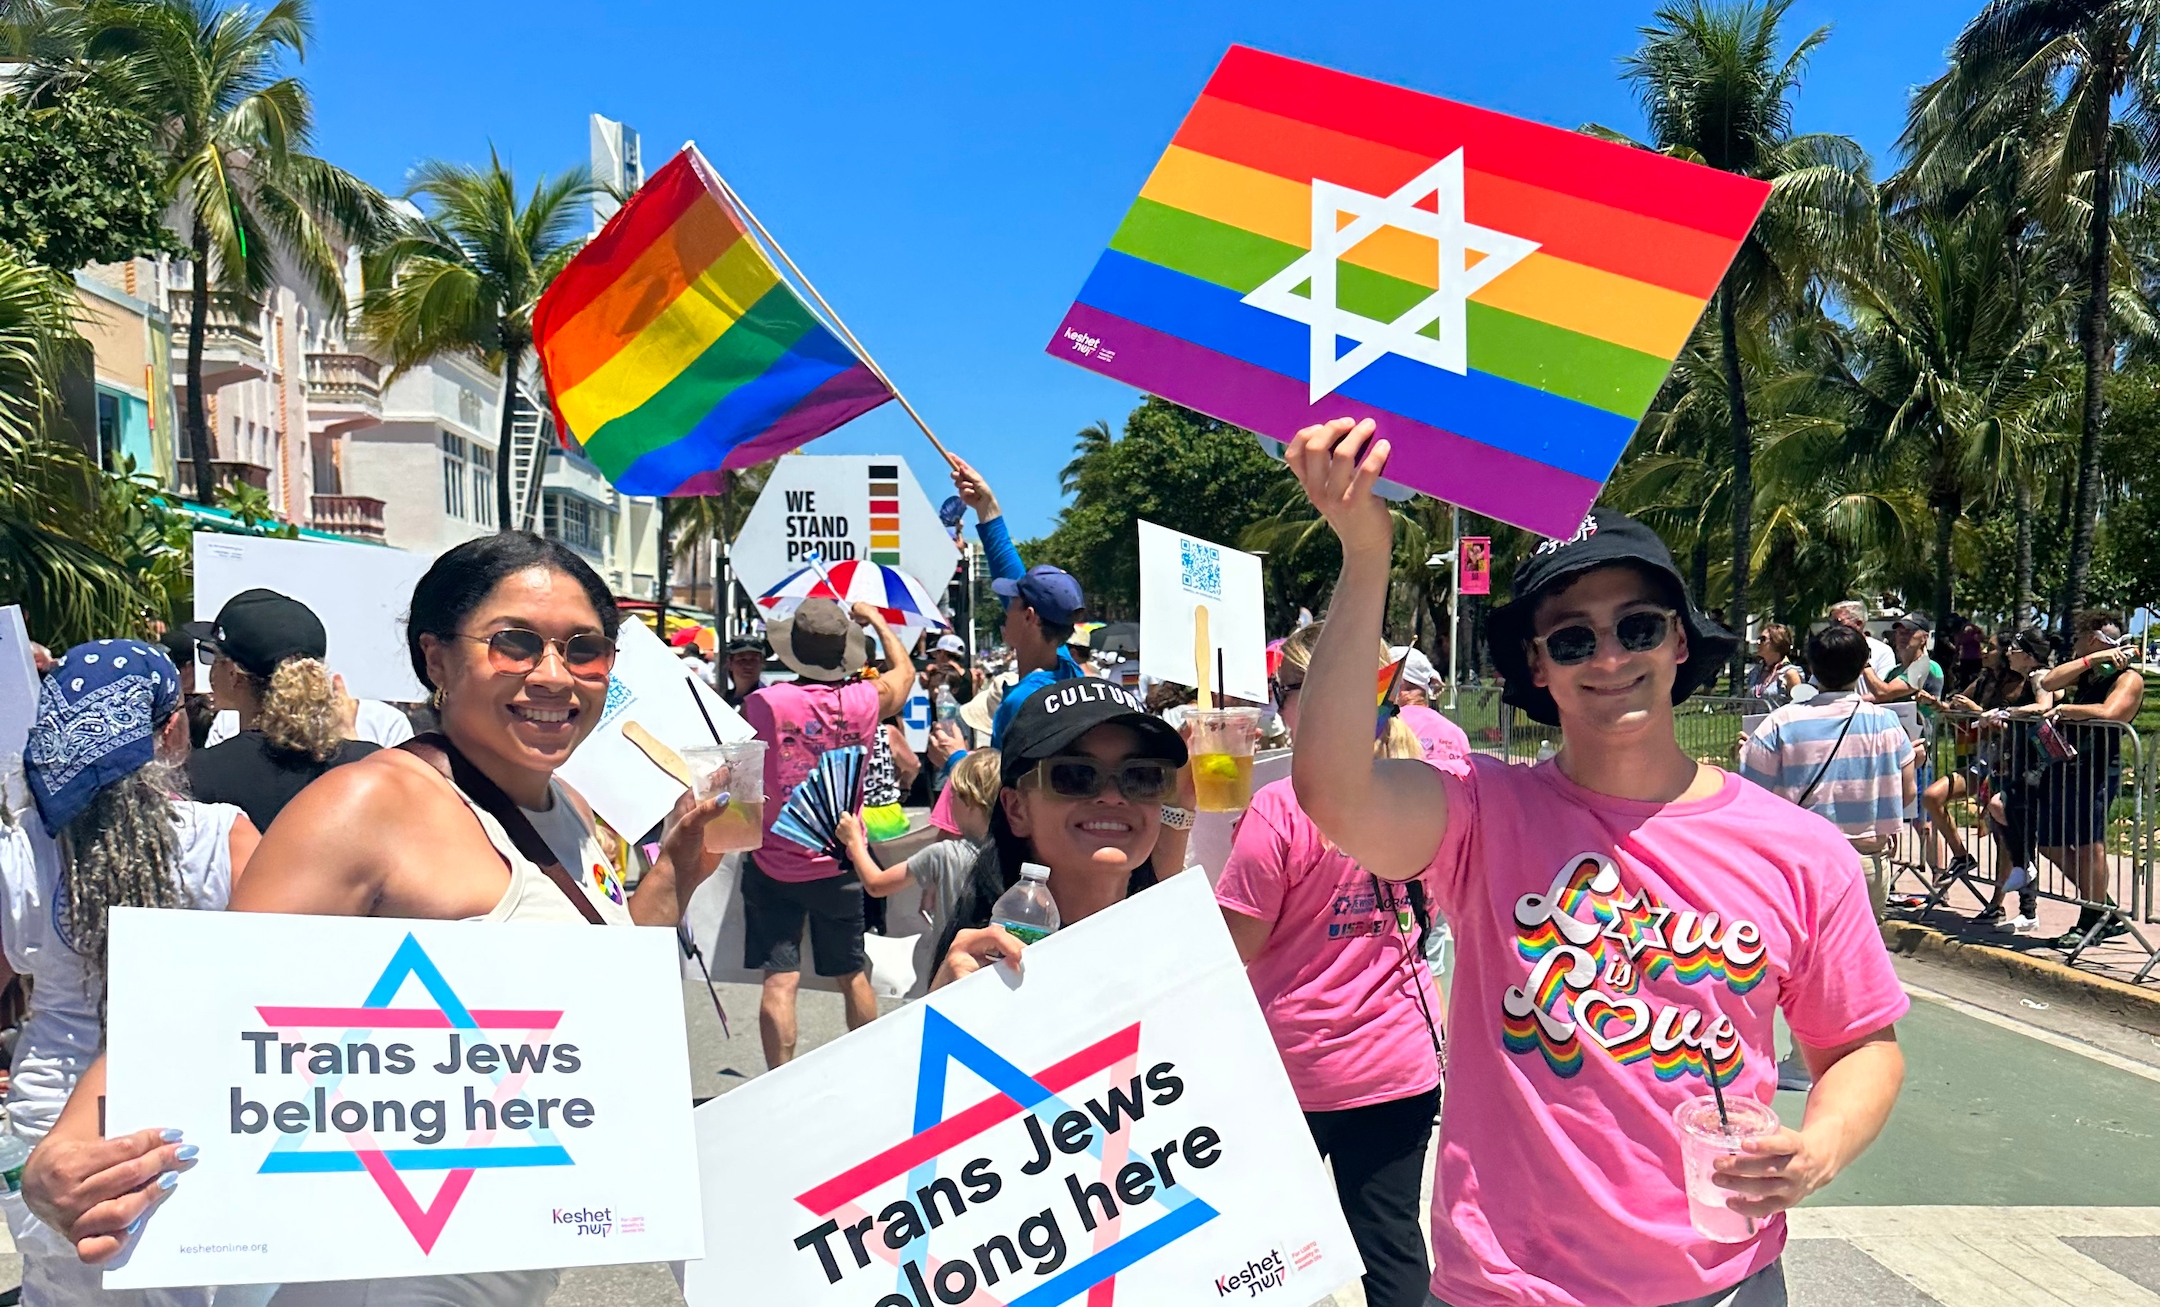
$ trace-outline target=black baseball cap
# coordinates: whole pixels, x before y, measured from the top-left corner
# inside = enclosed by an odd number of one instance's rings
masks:
[[[1677,705],[1727,666],[1739,638],[1696,608],[1664,542],[1650,528],[1615,509],[1593,507],[1572,537],[1543,541],[1516,567],[1509,603],[1491,612],[1487,624],[1488,652],[1505,680],[1502,699],[1544,725],[1559,726],[1557,705],[1547,690],[1533,683],[1528,654],[1537,604],[1546,594],[1583,573],[1609,566],[1634,566],[1667,586],[1687,639],[1689,657],[1678,669],[1670,697]]]
[[[1924,632],[1932,632],[1934,628],[1926,614],[1916,611],[1910,611],[1892,620],[1892,628],[1902,626]]]
[[[257,676],[270,676],[281,662],[297,657],[323,659],[328,651],[326,631],[317,615],[302,602],[269,589],[253,588],[237,594],[222,606],[214,622],[187,622],[179,628],[218,655],[229,658],[246,671]]]
[[[753,652],[762,656],[768,656],[768,650],[762,641],[752,638],[737,638],[728,644],[725,650],[725,656],[731,656],[738,653]]]
[[[1001,748],[1001,784],[1010,785],[1041,760],[1061,754],[1097,725],[1118,724],[1132,728],[1141,738],[1146,755],[1169,760],[1182,767],[1187,760],[1187,747],[1177,731],[1164,721],[1145,712],[1139,697],[1111,682],[1094,678],[1078,678],[1057,682],[1037,691],[1022,702],[1006,729]]]

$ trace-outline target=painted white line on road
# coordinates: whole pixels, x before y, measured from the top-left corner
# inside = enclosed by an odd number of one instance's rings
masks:
[[[2051,1239],[2079,1237],[2160,1237],[2160,1207],[1903,1205],[1899,1206],[1806,1206],[1787,1213],[1789,1237],[1797,1239],[1856,1239],[1876,1236],[1930,1238],[1961,1235],[1993,1241],[2041,1235]]]
[[[1901,982],[1908,995],[1948,1008],[1961,1014],[2160,1084],[2160,1068],[2115,1053],[2086,1042],[1908,982]]]
[[[2100,1303],[2128,1307],[2160,1307],[2160,1297],[2060,1241],[2070,1237],[2160,1236],[2160,1208],[1902,1206],[1801,1208],[1787,1216],[1793,1239],[1843,1239],[1937,1301],[1963,1307],[2085,1307]]]

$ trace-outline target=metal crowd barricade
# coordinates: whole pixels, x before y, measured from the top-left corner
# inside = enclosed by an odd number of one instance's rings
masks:
[[[1443,710],[1466,734],[1474,751],[1496,754],[1513,764],[1533,764],[1559,749],[1561,731],[1533,721],[1527,715],[1501,702],[1498,686],[1485,685],[1458,689],[1455,708]],[[1734,744],[1741,733],[1743,718],[1768,712],[1768,704],[1757,698],[1696,695],[1675,708],[1675,736],[1682,749],[1697,760],[1731,768]]]
[[[2027,886],[2035,896],[2094,911],[2099,918],[2068,953],[2071,963],[2100,940],[2127,935],[2146,955],[2138,981],[2160,966],[2160,950],[2144,928],[2154,922],[2152,884],[2154,779],[2139,732],[2127,724],[2092,721],[2054,723],[2057,736],[2077,750],[2074,758],[2053,757],[2042,742],[2038,721],[1940,709],[1926,716],[1921,743],[1928,766],[1920,778],[1922,823],[1909,823],[1888,858],[1893,892],[1908,877],[1917,884],[1921,910],[1944,906],[1961,889],[1982,910],[2000,901],[2007,918],[2025,891],[1998,890],[2018,864],[2029,868],[2035,878]]]

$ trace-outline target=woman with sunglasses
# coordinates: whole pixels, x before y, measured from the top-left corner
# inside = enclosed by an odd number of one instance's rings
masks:
[[[1385,881],[1426,880],[1458,946],[1449,999],[1448,1095],[1435,1174],[1432,1300],[1445,1305],[1535,1303],[1550,1307],[1782,1307],[1785,1211],[1828,1183],[1867,1148],[1885,1123],[1904,1074],[1893,1023],[1908,1007],[1871,910],[1858,857],[1836,826],[1730,773],[1699,764],[1675,740],[1675,707],[1726,667],[1738,641],[1695,608],[1665,544],[1638,521],[1594,507],[1571,534],[1539,544],[1517,566],[1509,601],[1487,615],[1488,652],[1505,677],[1507,701],[1562,736],[1557,756],[1534,767],[1479,754],[1464,776],[1372,754],[1372,649],[1380,637],[1395,537],[1388,506],[1372,493],[1390,452],[1372,422],[1343,419],[1306,429],[1289,445],[1287,463],[1341,542],[1344,563],[1304,685],[1292,775],[1299,804],[1343,853]],[[1758,1223],[1736,1242],[1712,1242],[1694,1229],[1677,1121],[1717,1103],[1767,1128],[1777,1077],[1773,1019],[1783,1014],[1815,1075],[1802,1124],[1750,1135],[1712,1168],[1727,1208]]]
[[[1005,734],[1000,772],[1001,790],[990,823],[991,842],[978,859],[958,897],[938,949],[944,961],[932,983],[934,989],[1004,957],[1017,967],[1023,943],[991,920],[991,910],[1004,891],[1019,881],[1023,862],[1049,867],[1048,886],[1064,926],[1083,919],[1184,868],[1187,841],[1194,816],[1186,745],[1174,728],[1143,711],[1138,697],[1109,682],[1085,677],[1040,690],[1019,707]]]
[[[1260,788],[1241,820],[1215,893],[1314,1139],[1330,1166],[1340,1202],[1365,1268],[1363,1286],[1367,1307],[1420,1307],[1431,1276],[1418,1211],[1429,1136],[1439,1107],[1441,1003],[1420,946],[1428,917],[1422,883],[1382,883],[1335,847],[1301,809],[1287,778]],[[1301,718],[1302,683],[1325,623],[1302,626],[1284,642],[1275,680],[1281,715],[1294,736]],[[1426,759],[1425,747],[1405,719],[1393,717],[1372,747],[1381,758]],[[1437,763],[1459,773],[1469,770],[1466,756]],[[1382,645],[1379,667],[1392,661]]]
[[[726,798],[679,804],[665,829],[659,859],[628,898],[597,838],[587,805],[553,775],[598,722],[605,703],[619,615],[605,585],[578,556],[556,541],[507,532],[466,542],[440,556],[414,589],[407,645],[415,672],[432,688],[442,731],[335,770],[295,798],[257,850],[229,905],[235,911],[457,920],[579,922],[675,926],[691,893],[718,861],[703,852],[703,830]],[[102,1060],[90,1070],[24,1173],[24,1199],[47,1224],[72,1236],[82,1260],[103,1263],[119,1252],[131,1224],[176,1184],[195,1148],[154,1128],[102,1141],[97,1126],[105,1073]],[[542,1304],[557,1284],[554,1270],[483,1275],[286,1285],[273,1300],[281,1307],[323,1307],[383,1300],[432,1306]],[[539,864],[511,834],[512,826],[537,833],[553,863]]]

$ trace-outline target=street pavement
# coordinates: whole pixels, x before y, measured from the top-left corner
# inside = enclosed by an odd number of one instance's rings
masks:
[[[1899,1032],[1909,1062],[1905,1092],[1881,1141],[1846,1174],[1794,1214],[1785,1262],[1796,1307],[2160,1307],[2160,1037],[1931,962],[1897,960],[1915,1004]],[[702,983],[684,989],[695,1094],[721,1095],[762,1073],[755,986],[716,986],[729,1028],[725,1033]],[[647,1265],[567,1271],[550,1307],[672,1307],[682,1301],[667,1267]],[[800,1002],[800,1052],[845,1034],[838,995],[804,992]],[[1796,1124],[1805,1106],[1801,1094],[1780,1094],[1780,1113]],[[19,1282],[19,1259],[0,1255],[0,1288]],[[1334,1300],[1333,1307],[1363,1307],[1355,1286]]]

